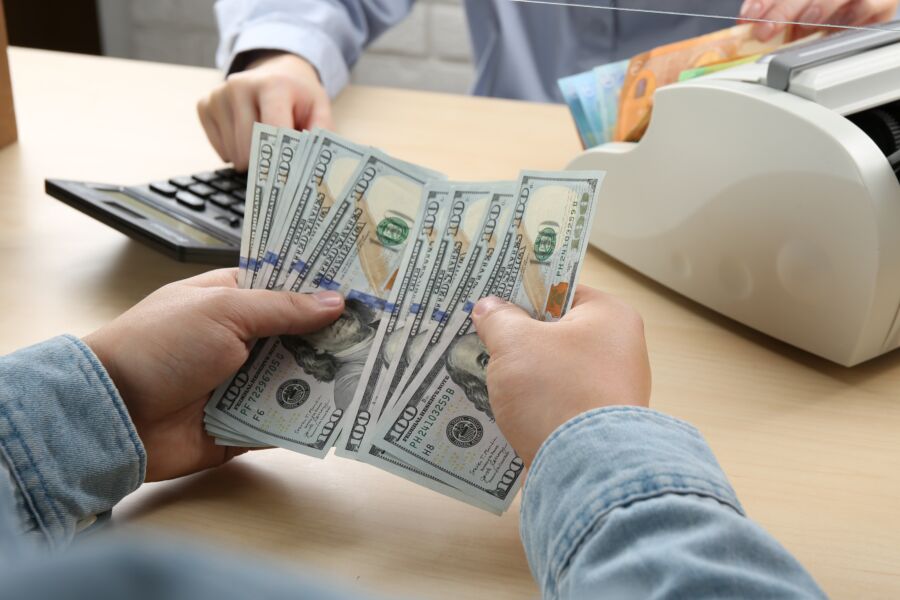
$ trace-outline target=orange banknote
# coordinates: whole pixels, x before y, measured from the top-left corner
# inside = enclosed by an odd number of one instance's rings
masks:
[[[621,94],[619,116],[614,139],[618,141],[639,141],[649,124],[655,90],[665,85],[676,82],[683,71],[739,59],[750,56],[770,53],[786,43],[786,31],[767,42],[761,42],[752,37],[750,24],[745,24],[714,32],[706,35],[659,47],[633,57],[629,64]]]

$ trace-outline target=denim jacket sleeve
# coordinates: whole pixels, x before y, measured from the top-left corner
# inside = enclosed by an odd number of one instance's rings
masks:
[[[825,596],[801,565],[767,533],[747,518],[736,496],[701,434],[689,424],[647,409],[616,407],[591,411],[564,424],[542,446],[532,466],[525,486],[521,517],[521,531],[531,569],[546,599],[619,598],[820,598]]]
[[[145,452],[119,394],[99,360],[83,342],[73,336],[62,336],[18,351],[0,359],[0,464],[0,486],[6,487],[10,493],[4,493],[4,504],[12,503],[12,510],[6,510],[6,520],[19,536],[2,535],[0,552],[15,552],[22,539],[39,538],[40,545],[56,548],[67,544],[84,521],[107,511],[143,482],[146,462]]]
[[[229,72],[240,70],[243,66],[239,56],[255,50],[280,50],[301,56],[315,67],[329,96],[335,97],[349,81],[349,70],[357,61],[364,47],[391,26],[399,22],[409,13],[414,0],[218,0],[216,9],[220,38],[217,60],[218,65]]]
[[[101,364],[87,346],[72,336],[59,337],[0,358],[0,598],[111,600],[115,598],[189,600],[237,600],[244,597],[277,600],[301,596],[326,600],[349,600],[360,595],[308,575],[274,569],[265,561],[244,554],[231,556],[185,542],[149,535],[137,541],[111,536],[91,536],[63,552],[45,552],[66,545],[85,518],[108,511],[144,480],[146,455],[119,395]]]

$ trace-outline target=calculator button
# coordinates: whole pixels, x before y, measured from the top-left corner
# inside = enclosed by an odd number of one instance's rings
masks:
[[[205,200],[187,191],[181,190],[176,195],[176,200],[180,203],[194,210],[203,210],[205,207]]]
[[[212,186],[223,192],[230,192],[234,190],[239,189],[242,187],[240,183],[230,179],[219,179],[211,182]]]
[[[189,191],[197,196],[206,197],[216,193],[216,190],[208,185],[203,183],[196,183],[188,188]]]
[[[199,182],[208,184],[213,180],[217,178],[217,174],[213,172],[203,172],[192,175],[193,179]]]
[[[238,201],[233,196],[221,192],[217,192],[208,197],[209,201],[218,206],[223,208],[227,208]]]
[[[149,186],[152,191],[158,194],[168,197],[174,197],[178,190],[175,186],[167,182],[163,181],[164,182],[155,182],[150,184]]]
[[[246,192],[244,188],[240,188],[234,190],[230,192],[230,195],[242,202],[246,201],[245,200]]]
[[[221,177],[233,177],[237,172],[232,168],[223,168],[215,171],[215,174]]]
[[[228,208],[230,211],[242,216],[244,215],[245,208],[245,204],[239,202],[231,205]]]
[[[239,227],[241,223],[241,219],[237,216],[224,215],[215,217],[215,220],[227,224],[233,228]]]
[[[181,177],[176,177],[169,180],[170,183],[179,188],[186,188],[194,184],[195,182],[192,178],[187,176]]]

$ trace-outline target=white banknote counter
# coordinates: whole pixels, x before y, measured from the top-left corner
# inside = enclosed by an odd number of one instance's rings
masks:
[[[645,275],[718,312],[783,341],[843,365],[853,366],[900,346],[900,188],[896,171],[900,165],[900,52],[896,31],[846,32],[771,56],[760,62],[662,88],[656,93],[654,111],[647,133],[639,143],[611,143],[587,151],[569,164],[571,169],[601,169],[607,171],[590,243]]]

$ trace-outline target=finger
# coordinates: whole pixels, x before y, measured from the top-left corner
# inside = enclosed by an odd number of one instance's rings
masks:
[[[760,17],[766,20],[754,26],[753,32],[756,38],[762,41],[769,41],[784,31],[788,27],[787,22],[794,21],[801,15],[810,4],[810,0],[782,0],[772,4],[766,12]]]
[[[209,113],[209,102],[207,98],[202,98],[197,105],[197,111],[202,126],[210,142],[214,149],[223,161],[227,161],[226,156],[226,149],[222,140],[221,134],[215,122]]]
[[[212,93],[209,99],[209,113],[217,125],[225,152],[223,159],[227,161],[234,161],[235,159],[233,120],[233,116],[228,97],[225,89],[220,89]]]
[[[598,309],[603,311],[604,307],[617,306],[623,304],[616,297],[591,287],[584,285],[579,285],[576,289],[574,294],[572,308],[561,319],[562,322],[566,322],[580,319],[586,315],[593,315]]]
[[[532,325],[535,321],[521,308],[511,303],[492,296],[480,300],[476,305],[471,314],[479,337],[491,353],[499,353],[506,344],[510,342],[511,334],[520,334],[523,329]]]
[[[759,19],[768,11],[774,0],[745,0],[739,12],[739,19]],[[753,21],[748,22],[753,23]]]
[[[576,308],[582,305],[597,301],[606,301],[612,298],[612,296],[595,288],[590,287],[586,285],[578,285],[575,291],[572,308]]]
[[[841,25],[841,15],[857,0],[816,0],[810,4],[797,20],[805,25],[796,25],[791,32],[790,41],[798,40],[823,29],[814,25],[819,23],[826,25]],[[835,30],[829,27],[825,29],[825,33],[831,33]]]
[[[829,23],[834,14],[850,3],[849,0],[813,0],[795,20],[806,25],[813,25],[823,23]]]
[[[238,326],[241,337],[246,340],[279,335],[300,335],[316,331],[334,322],[344,310],[344,298],[336,292],[318,292],[314,294],[300,294],[287,292],[263,290],[242,290],[232,290],[230,295],[235,299],[229,307],[229,319]]]
[[[317,98],[313,104],[310,113],[309,124],[309,128],[319,127],[323,129],[334,130],[334,124],[333,120],[330,100],[327,94],[323,91]]]
[[[576,323],[578,327],[590,327],[612,321],[623,327],[629,321],[640,321],[640,316],[634,308],[615,296],[581,284],[576,290],[571,310],[560,319],[560,323]]]
[[[253,125],[258,117],[258,113],[253,88],[247,83],[236,81],[229,86],[229,99],[232,112],[234,139],[234,149],[233,164],[235,169],[239,171],[246,171],[248,166]]]
[[[839,12],[834,15],[834,24],[853,26],[859,26],[871,24],[881,21],[887,20],[895,13],[895,6],[891,5],[889,8],[885,9],[885,3],[881,0],[854,0],[843,7]]]
[[[872,24],[891,21],[898,12],[898,0],[857,0],[856,4],[861,5],[861,10],[864,14],[868,15],[866,19],[861,21],[864,24]],[[896,25],[892,28],[896,29]]]
[[[291,128],[295,128],[294,111],[294,97],[281,86],[269,86],[262,91],[259,98],[259,106],[260,122],[278,127]]]

